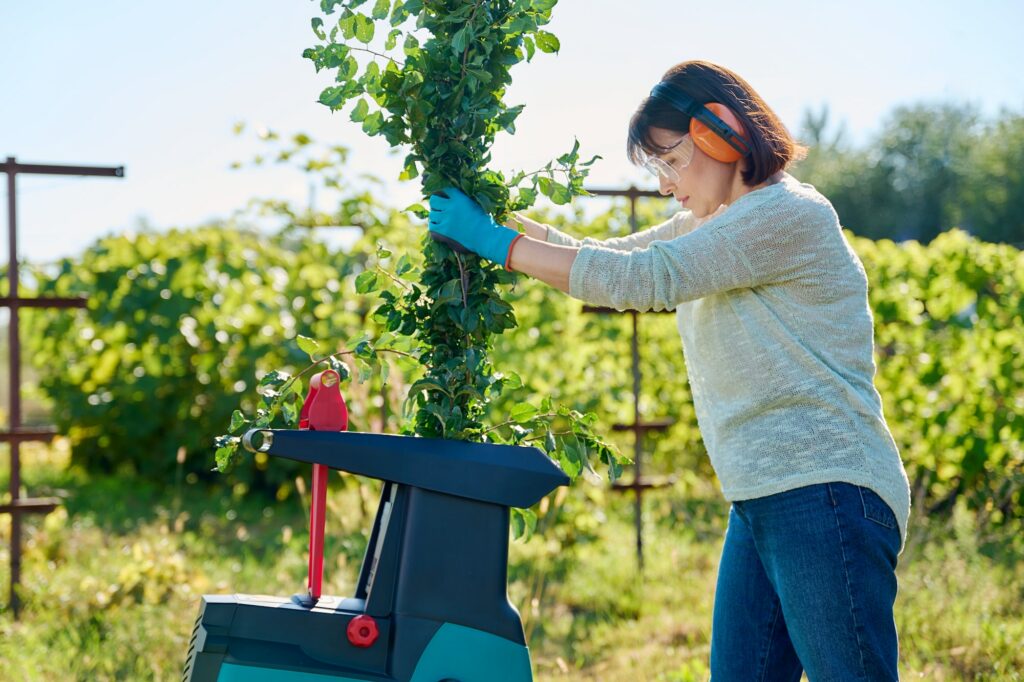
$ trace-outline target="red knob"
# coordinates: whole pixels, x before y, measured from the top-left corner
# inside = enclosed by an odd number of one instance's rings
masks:
[[[373,617],[364,614],[356,617],[351,620],[347,627],[347,634],[349,642],[354,646],[364,648],[370,647],[378,638],[379,632],[377,624]]]

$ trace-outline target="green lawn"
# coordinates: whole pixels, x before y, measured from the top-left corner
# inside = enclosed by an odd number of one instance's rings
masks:
[[[20,623],[0,615],[0,680],[178,680],[200,594],[233,592],[294,593],[303,586],[305,571],[305,511],[296,498],[272,505],[263,500],[215,496],[191,486],[158,488],[115,479],[91,479],[68,470],[64,448],[26,447],[26,479],[34,494],[67,493],[67,506],[44,519],[32,518],[27,526],[24,591],[27,608]],[[574,523],[562,523],[512,548],[510,595],[524,615],[538,680],[705,680],[715,575],[727,506],[710,491],[665,491],[652,495],[646,509],[647,570],[641,582],[635,569],[629,500],[592,487],[580,488],[555,509],[579,510]],[[896,615],[901,637],[904,679],[947,680],[1024,680],[1024,571],[1019,542],[980,543],[965,512],[944,524],[915,517],[910,545],[901,558],[901,584]],[[350,594],[365,542],[360,531],[376,503],[372,488],[349,477],[330,497],[325,593]],[[7,587],[9,522],[1,519],[0,580]],[[7,456],[0,455],[0,484],[6,492]]]

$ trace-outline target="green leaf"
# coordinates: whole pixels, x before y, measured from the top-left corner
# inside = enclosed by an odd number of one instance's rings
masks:
[[[542,52],[549,53],[557,53],[560,48],[560,43],[557,37],[548,31],[538,30],[535,34],[536,45]]]
[[[403,254],[399,259],[396,265],[396,275],[400,276],[411,270],[412,266],[411,260],[407,254]]]
[[[419,52],[419,41],[413,34],[407,34],[403,43],[403,52],[407,57],[411,57]]]
[[[391,30],[388,35],[385,41],[385,50],[388,51],[393,49],[397,44],[397,39],[403,34],[402,30],[397,28]]]
[[[375,61],[371,61],[366,67],[365,71],[360,80],[368,94],[374,95],[378,94],[381,88],[381,78],[379,65]]]
[[[329,15],[333,13],[336,5],[339,5],[345,2],[345,0],[320,0],[320,7],[322,12]]]
[[[369,135],[374,135],[380,130],[382,123],[382,114],[379,110],[368,114],[362,123],[362,130]]]
[[[528,509],[510,508],[510,527],[514,540],[526,542],[531,538],[535,531],[537,522],[537,516],[532,510]]]
[[[527,541],[531,537],[535,531],[537,523],[537,517],[535,513],[532,509],[522,509],[521,511],[526,524],[526,537]]]
[[[258,385],[259,390],[260,389],[268,387],[275,389],[279,388],[291,378],[290,374],[281,370],[275,369],[265,374],[261,379]]]
[[[319,102],[333,109],[339,108],[345,100],[344,93],[344,88],[340,86],[334,86],[326,88],[322,91],[319,98]]]
[[[372,342],[365,340],[356,344],[354,350],[356,357],[369,361],[375,361],[375,352]]]
[[[419,203],[414,203],[402,210],[406,212],[411,212],[419,218],[421,219],[425,219],[429,217],[429,210]]]
[[[526,57],[528,63],[534,57],[536,49],[535,45],[534,40],[529,37],[524,37],[523,41],[526,51]]]
[[[218,471],[223,473],[229,471],[233,465],[235,457],[238,447],[237,443],[228,445],[217,448],[215,452],[215,459]]]
[[[301,350],[311,356],[313,356],[320,348],[319,343],[314,339],[301,335],[297,335],[297,341],[298,345]]]
[[[523,423],[528,421],[537,415],[539,412],[538,408],[531,404],[527,403],[520,403],[513,406],[510,412],[510,419],[518,423]]]
[[[364,383],[369,380],[372,376],[372,368],[370,365],[363,363],[359,363],[359,372],[357,378],[359,383]]]
[[[467,74],[473,76],[478,82],[486,84],[491,80],[491,75],[486,71],[482,69],[468,68],[467,70]]]
[[[454,278],[441,286],[434,301],[435,308],[439,307],[440,305],[457,301],[461,301],[462,295],[462,288],[460,280]]]
[[[520,115],[523,110],[525,105],[518,105],[513,107],[508,108],[497,117],[496,122],[501,128],[511,134],[515,134],[515,120]],[[517,185],[520,178],[512,181],[510,185]]]
[[[371,16],[375,20],[386,19],[391,10],[391,4],[390,0],[377,0],[372,10]]]
[[[282,404],[282,415],[284,419],[289,426],[297,426],[298,424],[299,409],[293,402],[287,401]]]
[[[374,34],[374,24],[371,19],[361,14],[355,15],[355,38],[360,42],[367,44],[373,40]]]
[[[469,26],[467,25],[459,29],[453,36],[451,42],[451,50],[457,55],[462,55],[466,48],[469,34]]]
[[[341,31],[344,39],[349,40],[353,39],[355,37],[356,25],[356,19],[357,15],[350,10],[346,8],[339,19],[338,23],[338,27]]]
[[[347,364],[339,358],[332,355],[329,360],[329,364],[332,369],[338,372],[341,382],[347,381],[350,377],[350,370]]]
[[[569,435],[562,439],[563,450],[564,456],[560,458],[560,463],[564,471],[571,479],[575,479],[579,474],[582,468],[586,455],[585,451],[580,444],[575,435]]]
[[[452,397],[450,392],[444,387],[437,382],[426,379],[419,379],[410,386],[409,393],[410,398],[416,393],[426,390],[427,391],[433,390],[438,391],[450,398]]]
[[[356,277],[355,286],[357,293],[364,294],[374,291],[378,285],[378,273],[374,270],[365,270]]]
[[[348,53],[339,65],[336,80],[339,82],[351,81],[357,74],[359,66],[357,60]]]
[[[523,537],[526,531],[526,522],[522,510],[517,508],[510,508],[510,528],[514,539],[517,540],[522,537]]]
[[[569,203],[572,198],[572,194],[568,188],[568,187],[556,182],[552,182],[550,197],[555,204],[562,205]]]
[[[501,379],[505,389],[514,390],[522,387],[523,383],[521,377],[516,372],[506,371],[501,373]]]
[[[537,182],[538,184],[538,188],[543,195],[550,197],[552,193],[553,182],[550,178],[544,177],[539,177]]]
[[[326,35],[323,30],[323,19],[319,17],[314,17],[311,21],[312,30],[320,40],[326,40]]]
[[[229,431],[233,433],[240,429],[240,428],[246,424],[246,420],[243,414],[240,410],[237,409],[233,411],[229,427]]]
[[[369,108],[368,104],[364,98],[360,98],[353,110],[350,117],[353,122],[361,122],[366,118]]]
[[[574,139],[574,144],[573,148],[570,152],[558,157],[557,161],[564,166],[568,166],[574,164],[578,159],[579,142],[578,139]]]

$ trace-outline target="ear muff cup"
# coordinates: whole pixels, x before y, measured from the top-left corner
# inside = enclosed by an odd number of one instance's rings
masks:
[[[711,158],[724,163],[732,163],[738,161],[743,155],[694,116],[690,123],[690,135],[695,145]],[[744,127],[737,116],[725,105],[718,103],[708,103],[703,106],[717,116],[740,135],[745,141],[749,140]]]

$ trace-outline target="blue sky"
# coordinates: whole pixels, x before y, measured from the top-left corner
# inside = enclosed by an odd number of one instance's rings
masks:
[[[398,183],[401,157],[380,138],[366,139],[345,112],[333,115],[315,99],[333,75],[317,73],[300,52],[315,41],[308,24],[319,4],[305,0],[241,0],[156,2],[105,0],[87,3],[52,0],[48,2],[4,2],[0,9],[0,154],[28,162],[126,166],[126,179],[19,177],[19,255],[37,263],[80,252],[102,234],[134,227],[141,217],[157,227],[187,226],[230,213],[258,195],[307,200],[306,179],[281,167],[230,171],[230,162],[249,159],[262,148],[253,135],[233,136],[231,126],[239,121],[288,133],[304,131],[321,141],[350,146],[352,173],[373,173],[385,180],[380,199],[403,206],[417,199],[418,183]],[[804,111],[828,105],[835,125],[844,124],[854,144],[870,138],[895,106],[920,102],[971,101],[990,117],[1003,108],[1024,112],[1024,49],[1018,28],[1024,24],[1024,3],[1014,0],[967,3],[910,1],[723,3],[650,0],[561,0],[549,28],[562,40],[559,56],[539,54],[532,63],[516,66],[507,102],[526,104],[515,137],[497,140],[493,167],[535,169],[571,147],[574,135],[580,139],[583,153],[603,155],[591,174],[594,185],[653,184],[623,158],[625,124],[636,105],[670,65],[693,57],[719,62],[746,77],[796,134]]]

